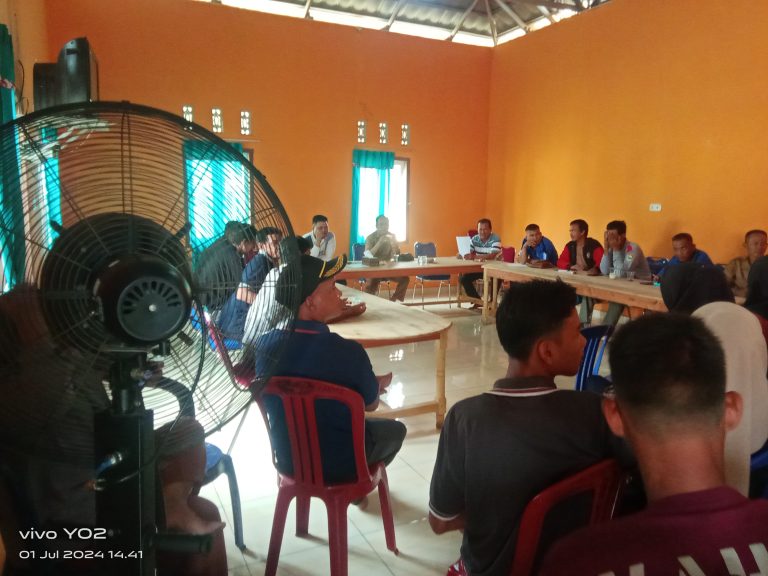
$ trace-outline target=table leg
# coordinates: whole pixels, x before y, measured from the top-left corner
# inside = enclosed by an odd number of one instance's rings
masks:
[[[489,289],[489,277],[487,269],[483,268],[483,302],[481,322],[488,323],[489,319],[489,298],[490,294]]]
[[[501,285],[501,281],[491,276],[490,281],[492,284],[493,290],[493,294],[491,302],[489,304],[489,313],[494,320],[496,316],[496,309],[498,300],[498,296]]]
[[[446,350],[447,348],[447,330],[444,330],[441,334],[436,350],[436,399],[437,403],[436,418],[436,427],[441,428],[443,424],[446,412],[445,377]]]

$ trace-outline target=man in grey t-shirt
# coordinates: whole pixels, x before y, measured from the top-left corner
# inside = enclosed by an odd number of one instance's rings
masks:
[[[626,237],[626,222],[618,220],[607,223],[604,239],[605,251],[600,263],[600,270],[603,275],[608,275],[613,271],[619,277],[625,276],[627,272],[633,272],[638,279],[650,279],[651,275],[649,266],[642,250],[638,244],[628,241]],[[622,303],[610,303],[604,322],[606,324],[615,325],[621,316],[625,307]]]

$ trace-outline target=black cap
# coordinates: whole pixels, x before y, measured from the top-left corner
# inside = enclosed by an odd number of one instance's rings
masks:
[[[305,301],[321,283],[332,278],[346,267],[347,258],[345,254],[336,258],[326,261],[307,255],[302,254],[299,258],[287,264],[280,274],[277,284],[275,297],[278,302],[286,306],[291,306],[293,290],[300,288],[298,305]]]

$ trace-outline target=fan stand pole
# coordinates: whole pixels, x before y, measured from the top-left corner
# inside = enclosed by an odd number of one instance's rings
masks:
[[[110,384],[112,392],[112,407],[108,410],[95,416],[95,451],[97,468],[106,468],[97,481],[96,507],[97,527],[108,529],[104,556],[112,573],[123,575],[155,575],[155,553],[152,542],[156,532],[155,507],[155,482],[153,412],[143,407],[137,375],[147,359],[145,353],[118,360],[110,369]]]

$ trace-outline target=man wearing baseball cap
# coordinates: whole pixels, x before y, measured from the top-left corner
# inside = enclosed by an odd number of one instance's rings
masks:
[[[347,259],[345,255],[326,261],[306,255],[302,255],[286,266],[277,282],[275,300],[290,308],[298,298],[299,304],[293,329],[287,336],[284,330],[277,329],[265,334],[257,340],[256,374],[262,376],[274,375],[311,378],[346,387],[359,393],[363,398],[366,411],[374,411],[378,407],[379,397],[391,380],[391,373],[380,377],[376,376],[366,352],[360,344],[330,332],[327,324],[348,313],[350,306],[343,298],[333,279],[346,265]],[[320,430],[320,445],[323,456],[323,475],[327,482],[343,482],[355,477],[355,471],[350,439],[352,433],[346,408],[340,404],[331,401],[317,410]],[[365,424],[365,444],[368,463],[382,462],[389,464],[400,449],[406,434],[406,427],[398,420],[367,418]],[[273,438],[279,470],[282,462],[289,463],[288,442]],[[281,418],[282,412],[267,398],[264,403],[271,417]],[[279,355],[277,366],[270,373],[268,360]]]

